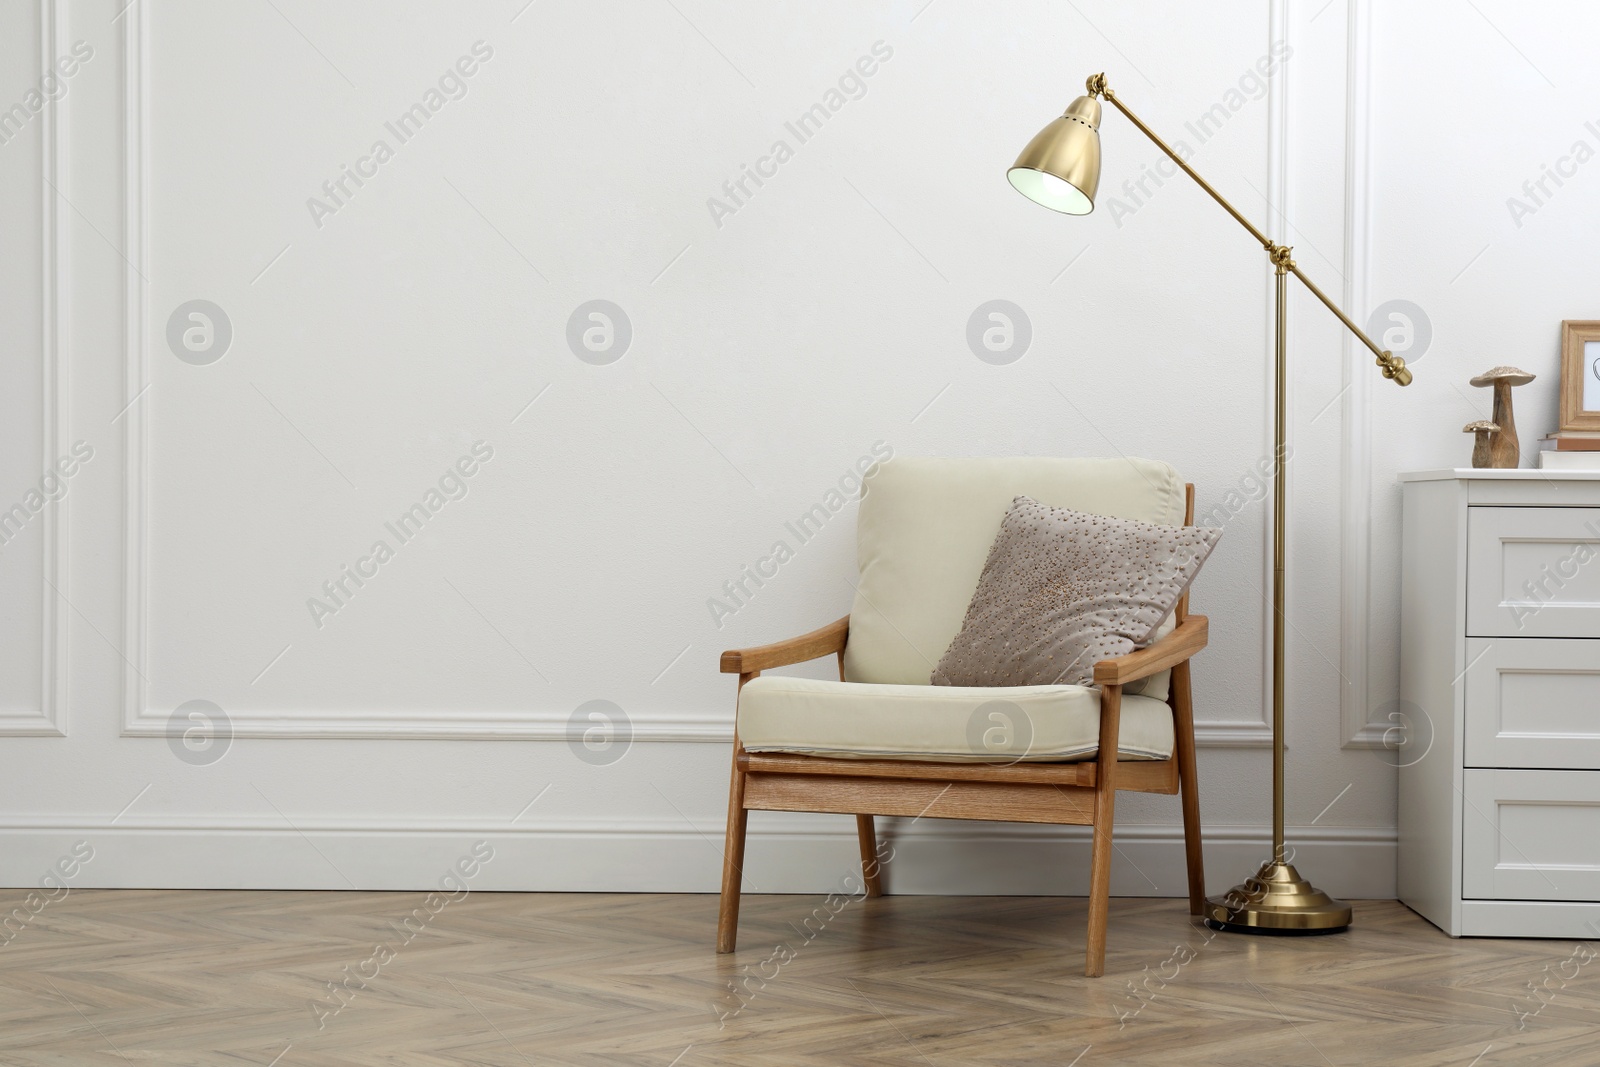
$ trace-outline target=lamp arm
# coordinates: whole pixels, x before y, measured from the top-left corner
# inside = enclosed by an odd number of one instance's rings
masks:
[[[1350,331],[1372,351],[1385,371],[1385,377],[1396,377],[1400,371],[1404,371],[1404,379],[1400,384],[1410,384],[1411,376],[1410,371],[1405,369],[1403,359],[1394,356],[1387,350],[1382,349],[1337,306],[1319,287],[1302,273],[1298,266],[1291,262],[1289,271],[1340,320]],[[1389,373],[1391,364],[1397,364],[1394,374]]]
[[[1412,383],[1412,372],[1405,367],[1404,360],[1379,346],[1313,282],[1300,269],[1290,258],[1291,248],[1275,243],[1245,217],[1170,146],[1123,103],[1107,85],[1103,73],[1091,76],[1086,83],[1089,94],[1103,96],[1253,236],[1269,254],[1278,271],[1291,273],[1363,343],[1373,352],[1384,376],[1403,386]]]

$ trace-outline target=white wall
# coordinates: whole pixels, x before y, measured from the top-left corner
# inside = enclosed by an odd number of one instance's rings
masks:
[[[1429,117],[1427,122],[1408,121],[1403,109],[1382,104],[1374,110],[1372,150],[1388,174],[1373,214],[1373,294],[1408,298],[1426,311],[1434,338],[1407,404],[1375,416],[1373,442],[1375,497],[1374,545],[1397,544],[1401,494],[1388,480],[1393,471],[1467,464],[1460,425],[1490,415],[1490,390],[1470,387],[1468,379],[1498,364],[1513,364],[1540,376],[1513,393],[1524,466],[1534,465],[1541,437],[1558,429],[1561,320],[1600,318],[1600,270],[1593,247],[1600,221],[1600,79],[1586,51],[1598,18],[1590,5],[1565,4],[1532,9],[1511,4],[1480,5],[1481,15],[1468,10],[1448,34],[1427,33],[1425,12],[1402,5],[1374,16],[1374,99],[1395,101]],[[1399,672],[1393,645],[1399,616],[1391,614],[1376,621],[1374,687],[1393,688]],[[1374,552],[1374,582],[1397,585],[1398,557]],[[1426,422],[1418,426],[1409,415],[1425,411]]]
[[[719,627],[706,605],[879,440],[901,454],[1145,455],[1170,460],[1195,484],[1203,511],[1231,500],[1270,450],[1270,271],[1246,234],[1181,178],[1124,191],[1159,154],[1108,107],[1101,208],[1087,220],[1049,216],[1006,187],[1004,166],[1098,69],[1154,127],[1189,143],[1198,166],[1356,314],[1398,295],[1426,307],[1436,340],[1408,394],[1379,381],[1310,299],[1294,298],[1291,825],[1312,877],[1350,895],[1392,892],[1394,776],[1380,738],[1394,676],[1393,470],[1465,459],[1457,429],[1484,400],[1451,386],[1490,363],[1517,362],[1548,377],[1523,396],[1526,447],[1551,409],[1557,320],[1587,316],[1579,229],[1594,203],[1577,185],[1515,232],[1500,201],[1582,130],[1576,32],[1483,8],[1566,91],[1550,89],[1491,26],[1433,3],[1371,19],[1340,1],[1135,10],[1109,3],[806,5],[499,2],[441,5],[236,5],[5,0],[3,103],[22,99],[46,61],[82,42],[94,53],[0,154],[8,239],[0,497],[8,507],[78,440],[94,454],[0,555],[0,733],[0,882],[28,886],[77,839],[95,846],[78,885],[405,887],[428,885],[474,839],[497,843],[485,887],[713,890],[718,872],[733,682],[715,672],[719,650],[806,630],[849,610],[853,505]],[[1194,593],[1214,632],[1195,674],[1212,888],[1235,881],[1266,851],[1265,504],[1241,508]],[[905,891],[1082,891],[1082,833],[925,822],[903,834],[895,885]],[[849,819],[774,815],[753,818],[752,886],[797,892],[834,884],[854,855]],[[1176,801],[1141,797],[1118,804],[1125,835],[1117,892],[1180,894]],[[989,366],[967,348],[967,317],[993,298],[1023,307],[1034,339],[1017,363]],[[615,363],[585,363],[567,344],[569,317],[596,298],[624,309],[632,342]],[[167,342],[168,318],[193,299],[222,308],[233,339],[215,363],[184,362]],[[494,451],[410,544],[385,529],[478,442]],[[599,699],[625,710],[633,741],[613,763],[585,762],[573,711]],[[198,699],[220,707],[233,739],[185,759],[165,735],[177,707]],[[387,128],[481,40],[466,86],[405,143]],[[785,128],[878,46],[872,75],[805,144]],[[306,603],[382,538],[395,554],[330,617]],[[783,139],[794,154],[738,205],[721,190]],[[383,139],[394,153],[337,204],[321,190]],[[1267,88],[1246,76],[1277,44],[1291,55]],[[1229,118],[1203,145],[1184,127],[1219,103]],[[1450,279],[1484,241],[1492,247],[1453,288]]]

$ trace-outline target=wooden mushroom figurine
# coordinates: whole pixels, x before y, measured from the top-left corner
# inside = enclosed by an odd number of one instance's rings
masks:
[[[1492,439],[1499,433],[1500,428],[1496,423],[1486,420],[1478,420],[1467,424],[1462,431],[1474,433],[1475,437],[1471,463],[1474,468],[1488,468],[1492,466],[1491,445]]]
[[[1492,422],[1498,427],[1498,432],[1491,435],[1488,467],[1499,469],[1515,469],[1520,463],[1520,447],[1512,409],[1511,388],[1533,382],[1535,375],[1511,366],[1499,366],[1471,379],[1470,384],[1476,387],[1494,386]]]

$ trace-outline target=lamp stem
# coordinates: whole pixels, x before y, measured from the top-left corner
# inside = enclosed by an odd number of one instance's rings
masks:
[[[1281,257],[1276,264],[1275,287],[1275,383],[1273,533],[1273,624],[1272,629],[1273,695],[1273,863],[1285,864],[1285,670],[1287,473],[1285,460],[1287,433],[1287,278],[1292,265]]]

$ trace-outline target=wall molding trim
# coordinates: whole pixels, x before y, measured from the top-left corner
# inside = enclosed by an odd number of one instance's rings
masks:
[[[31,887],[60,854],[82,839],[95,849],[72,888],[246,888],[386,891],[427,890],[474,841],[487,840],[497,853],[472,888],[508,892],[716,892],[721,872],[712,819],[559,819],[517,827],[501,819],[297,819],[293,825],[278,817],[98,819],[29,817],[0,820],[0,886]],[[887,873],[892,894],[1085,896],[1091,828],[881,819],[879,835],[896,849]],[[758,812],[752,817],[746,863],[747,892],[823,893],[837,889],[860,863],[853,823],[848,817]],[[1297,855],[1316,866],[1328,891],[1353,899],[1393,899],[1397,834],[1392,828],[1292,827],[1287,836]],[[1159,824],[1119,827],[1111,890],[1118,896],[1180,897],[1186,894],[1181,826]],[[1238,870],[1255,868],[1270,852],[1270,830],[1264,826],[1218,826],[1204,835],[1209,889],[1220,891]]]
[[[169,734],[172,709],[150,708],[147,697],[148,619],[146,614],[148,525],[149,423],[144,402],[133,402],[150,381],[148,283],[150,221],[148,208],[150,103],[147,64],[150,5],[137,4],[123,21],[125,212],[126,228],[124,401],[131,404],[123,417],[125,460],[124,476],[123,705],[121,737],[164,737]],[[356,712],[348,710],[227,710],[232,737],[304,740],[361,739],[382,740],[581,741],[581,728],[570,724],[570,711],[462,709],[454,712]],[[642,713],[631,717],[633,742],[729,743],[732,739],[732,686],[730,681],[728,711],[714,714]],[[1265,712],[1260,720],[1197,721],[1197,745],[1209,748],[1263,748],[1271,745],[1271,727]],[[1281,110],[1282,79],[1272,79],[1274,92]],[[1284,159],[1272,163],[1275,174],[1287,165]],[[1274,0],[1279,19],[1284,0]],[[1263,566],[1270,579],[1270,556]]]
[[[303,711],[263,711],[244,713],[230,709],[227,718],[232,737],[302,740],[366,739],[371,740],[557,741],[580,742],[589,724],[572,725],[569,714],[544,711],[476,711],[453,714],[432,711],[416,713],[335,711],[327,714]],[[723,715],[630,715],[629,727],[632,742],[732,743],[733,730],[732,711]],[[124,737],[167,737],[170,714],[156,709],[130,710],[122,731]]]
[[[1273,738],[1270,723],[1253,720],[1206,721],[1197,719],[1195,723],[1196,746],[1202,748],[1272,748]]]
[[[1267,80],[1267,211],[1262,230],[1275,242],[1285,245],[1289,204],[1289,75],[1282,66]],[[1261,532],[1262,572],[1261,698],[1258,731],[1264,738],[1259,747],[1273,746],[1273,596],[1276,579],[1274,567],[1274,530],[1269,492]],[[1262,380],[1268,389],[1262,424],[1262,456],[1273,455],[1274,421],[1271,401],[1276,361],[1276,325],[1272,312],[1274,272],[1264,256],[1262,266],[1265,329],[1262,356]],[[1267,49],[1280,39],[1288,44],[1289,28],[1287,0],[1268,0]],[[1293,421],[1286,423],[1286,440],[1293,440]],[[1287,498],[1292,510],[1293,494],[1292,485]],[[1287,406],[1292,418],[1293,404]]]
[[[238,738],[266,738],[296,740],[365,739],[369,740],[582,741],[586,724],[573,725],[568,714],[513,710],[453,715],[431,712],[413,714],[374,712],[369,714],[297,712],[227,713],[231,736]],[[664,742],[730,744],[734,733],[732,709],[721,715],[689,715],[670,713],[631,716],[629,726],[633,743]],[[1252,720],[1196,721],[1196,746],[1206,748],[1269,748],[1272,741],[1270,727]],[[170,731],[169,714],[151,708],[129,714],[120,735],[127,737],[166,737]]]
[[[123,402],[130,404],[122,418],[124,441],[123,548],[123,677],[121,737],[168,737],[173,709],[150,707],[147,679],[150,648],[148,589],[150,422],[145,402],[137,399],[151,380],[149,277],[151,222],[149,207],[151,101],[148,64],[151,4],[135,4],[122,19],[123,68],[124,247],[126,251]],[[573,741],[581,738],[567,710],[464,709],[410,713],[340,709],[286,709],[244,710],[228,708],[228,724],[233,737],[302,740],[361,739],[404,740]],[[640,713],[631,718],[634,742],[728,743],[732,737],[732,700],[726,713]],[[1268,232],[1283,240],[1289,164],[1287,142],[1289,126],[1287,77],[1268,79],[1269,145],[1267,164],[1270,202]],[[1270,625],[1264,631],[1260,718],[1196,721],[1196,745],[1209,749],[1254,749],[1271,747]],[[1288,33],[1287,0],[1272,0],[1268,42]],[[1270,522],[1264,528],[1263,589],[1272,581]],[[1269,317],[1264,350],[1270,377],[1273,335]],[[1271,438],[1270,410],[1263,431]]]
[[[63,453],[69,419],[67,379],[62,350],[67,328],[68,261],[58,194],[66,173],[60,113],[68,97],[51,101],[39,115],[41,147],[41,319],[42,351],[41,396],[43,465],[48,468]],[[67,571],[65,564],[66,513],[70,492],[45,506],[39,513],[42,541],[40,705],[34,714],[0,716],[0,736],[67,737],[67,614],[60,609],[66,597]],[[61,27],[65,20],[66,0],[38,0],[40,73],[52,67],[59,53]]]
[[[1343,748],[1383,748],[1392,722],[1372,722],[1368,651],[1371,638],[1371,498],[1370,403],[1375,376],[1366,348],[1347,331],[1341,331],[1346,399],[1342,411],[1343,454],[1341,472],[1340,664],[1345,678],[1340,697],[1341,739]],[[1347,12],[1344,259],[1348,267],[1341,296],[1343,305],[1358,317],[1370,303],[1370,0],[1349,0]]]
[[[147,405],[138,401],[149,380],[147,324],[148,320],[148,78],[145,64],[149,4],[134,4],[121,21],[123,46],[124,262],[124,315],[125,345],[123,399],[127,405],[122,416],[124,460],[123,527],[123,658],[124,736],[145,711],[147,650],[146,613],[147,572],[146,567]]]

